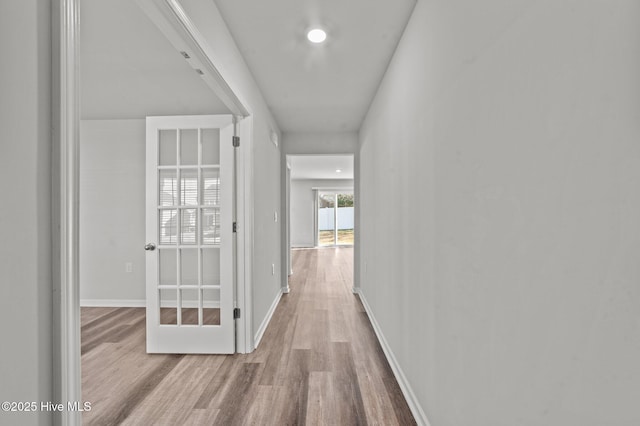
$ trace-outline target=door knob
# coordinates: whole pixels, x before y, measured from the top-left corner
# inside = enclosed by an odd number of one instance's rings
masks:
[[[148,251],[154,251],[156,249],[156,245],[152,243],[147,243],[144,247],[145,250]]]

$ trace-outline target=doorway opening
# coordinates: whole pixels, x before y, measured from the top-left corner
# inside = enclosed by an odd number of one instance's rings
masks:
[[[285,230],[286,268],[287,276],[291,278],[295,273],[295,267],[292,262],[292,250],[324,249],[331,248],[347,251],[351,265],[358,251],[355,245],[357,238],[357,201],[355,189],[355,159],[353,154],[306,154],[304,155],[287,155],[285,165],[285,195],[286,226]],[[355,289],[356,272],[352,267],[350,278]]]
[[[354,225],[356,202],[354,195],[354,155],[286,155],[287,177],[287,229],[289,233],[288,241],[290,248],[314,248],[332,246],[353,245],[355,229]]]

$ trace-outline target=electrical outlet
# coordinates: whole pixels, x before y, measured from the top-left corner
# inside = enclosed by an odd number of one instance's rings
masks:
[[[275,264],[272,264],[272,275],[275,275]]]
[[[274,211],[274,222],[278,222],[278,215],[277,211]]]
[[[125,271],[128,273],[132,273],[133,271],[133,263],[131,262],[126,262],[125,265]]]

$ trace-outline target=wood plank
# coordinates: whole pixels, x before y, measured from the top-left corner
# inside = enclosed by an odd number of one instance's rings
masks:
[[[254,391],[254,397],[250,404],[245,416],[244,415],[243,424],[254,425],[275,424],[274,413],[274,401],[277,396],[274,392],[273,386],[258,385],[256,393]]]
[[[336,399],[341,402],[336,407],[337,424],[360,425],[367,425],[367,417],[355,367],[354,362],[351,345],[348,343],[333,343],[330,345],[331,351],[331,366],[333,385]]]
[[[102,316],[81,327],[81,353],[84,354],[95,348],[101,343],[115,340],[113,334],[121,331],[124,326],[132,326],[132,330],[138,328],[132,325],[136,323],[141,319],[144,320],[144,308],[125,308],[123,309],[117,309]]]
[[[157,425],[181,425],[187,422],[195,404],[206,385],[205,381],[199,380],[203,375],[209,373],[208,369],[203,366],[203,357],[184,357],[155,387],[144,400],[140,401],[135,410],[131,412],[123,424],[128,425],[152,424]]]
[[[220,411],[219,409],[193,409],[190,413],[183,426],[199,426],[213,424],[216,418]]]
[[[120,308],[114,307],[93,307],[89,308],[85,308],[81,309],[81,325],[87,325],[99,318]]]
[[[215,420],[215,425],[242,425],[246,415],[258,391],[257,379],[261,366],[257,363],[242,363],[240,368],[231,385],[226,391],[222,404],[220,406],[220,412]]]
[[[310,336],[312,336],[311,343],[311,371],[331,371],[330,363],[331,349],[329,335],[329,326],[328,311],[324,309],[316,309],[311,312],[311,318],[312,324]]]
[[[224,357],[221,365],[214,375],[208,376],[210,379],[194,406],[195,409],[218,408],[225,395],[223,391],[225,388],[230,386],[232,381],[235,376],[235,369],[238,365],[237,358],[229,356],[228,357]],[[214,403],[217,397],[218,403]]]
[[[310,350],[306,350],[292,349],[287,370],[288,374],[283,385],[278,387],[276,401],[278,401],[276,420],[274,424],[291,425],[300,425],[306,422],[309,379]]]
[[[402,426],[416,424],[411,415],[411,421],[404,423],[399,423],[391,399],[387,393],[386,388],[381,377],[376,374],[371,374],[370,371],[364,368],[357,368],[357,377],[362,397],[367,419],[370,424],[388,425],[390,426],[397,425]]]
[[[128,386],[121,387],[113,396],[117,396],[117,398],[111,398],[111,404],[109,404],[109,408],[97,411],[93,408],[99,408],[102,400],[94,401],[91,412],[85,412],[87,416],[86,424],[93,425],[120,424],[124,422],[137,407],[156,387],[177,364],[182,359],[183,355],[165,355],[162,360],[155,368],[147,370]]]
[[[318,371],[309,373],[309,384],[307,406],[307,413],[305,423],[311,425],[336,425],[340,424],[336,415],[336,407],[337,403],[335,396],[333,385],[333,372]]]
[[[299,308],[296,314],[296,327],[293,338],[292,349],[311,349],[313,344],[313,310],[314,304],[312,300],[301,300],[298,304]]]

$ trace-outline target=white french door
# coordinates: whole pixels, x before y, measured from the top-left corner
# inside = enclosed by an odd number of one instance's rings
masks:
[[[146,117],[146,277],[147,353],[231,353],[235,352],[234,301],[234,258],[233,211],[234,195],[233,124],[231,115],[191,116]]]

